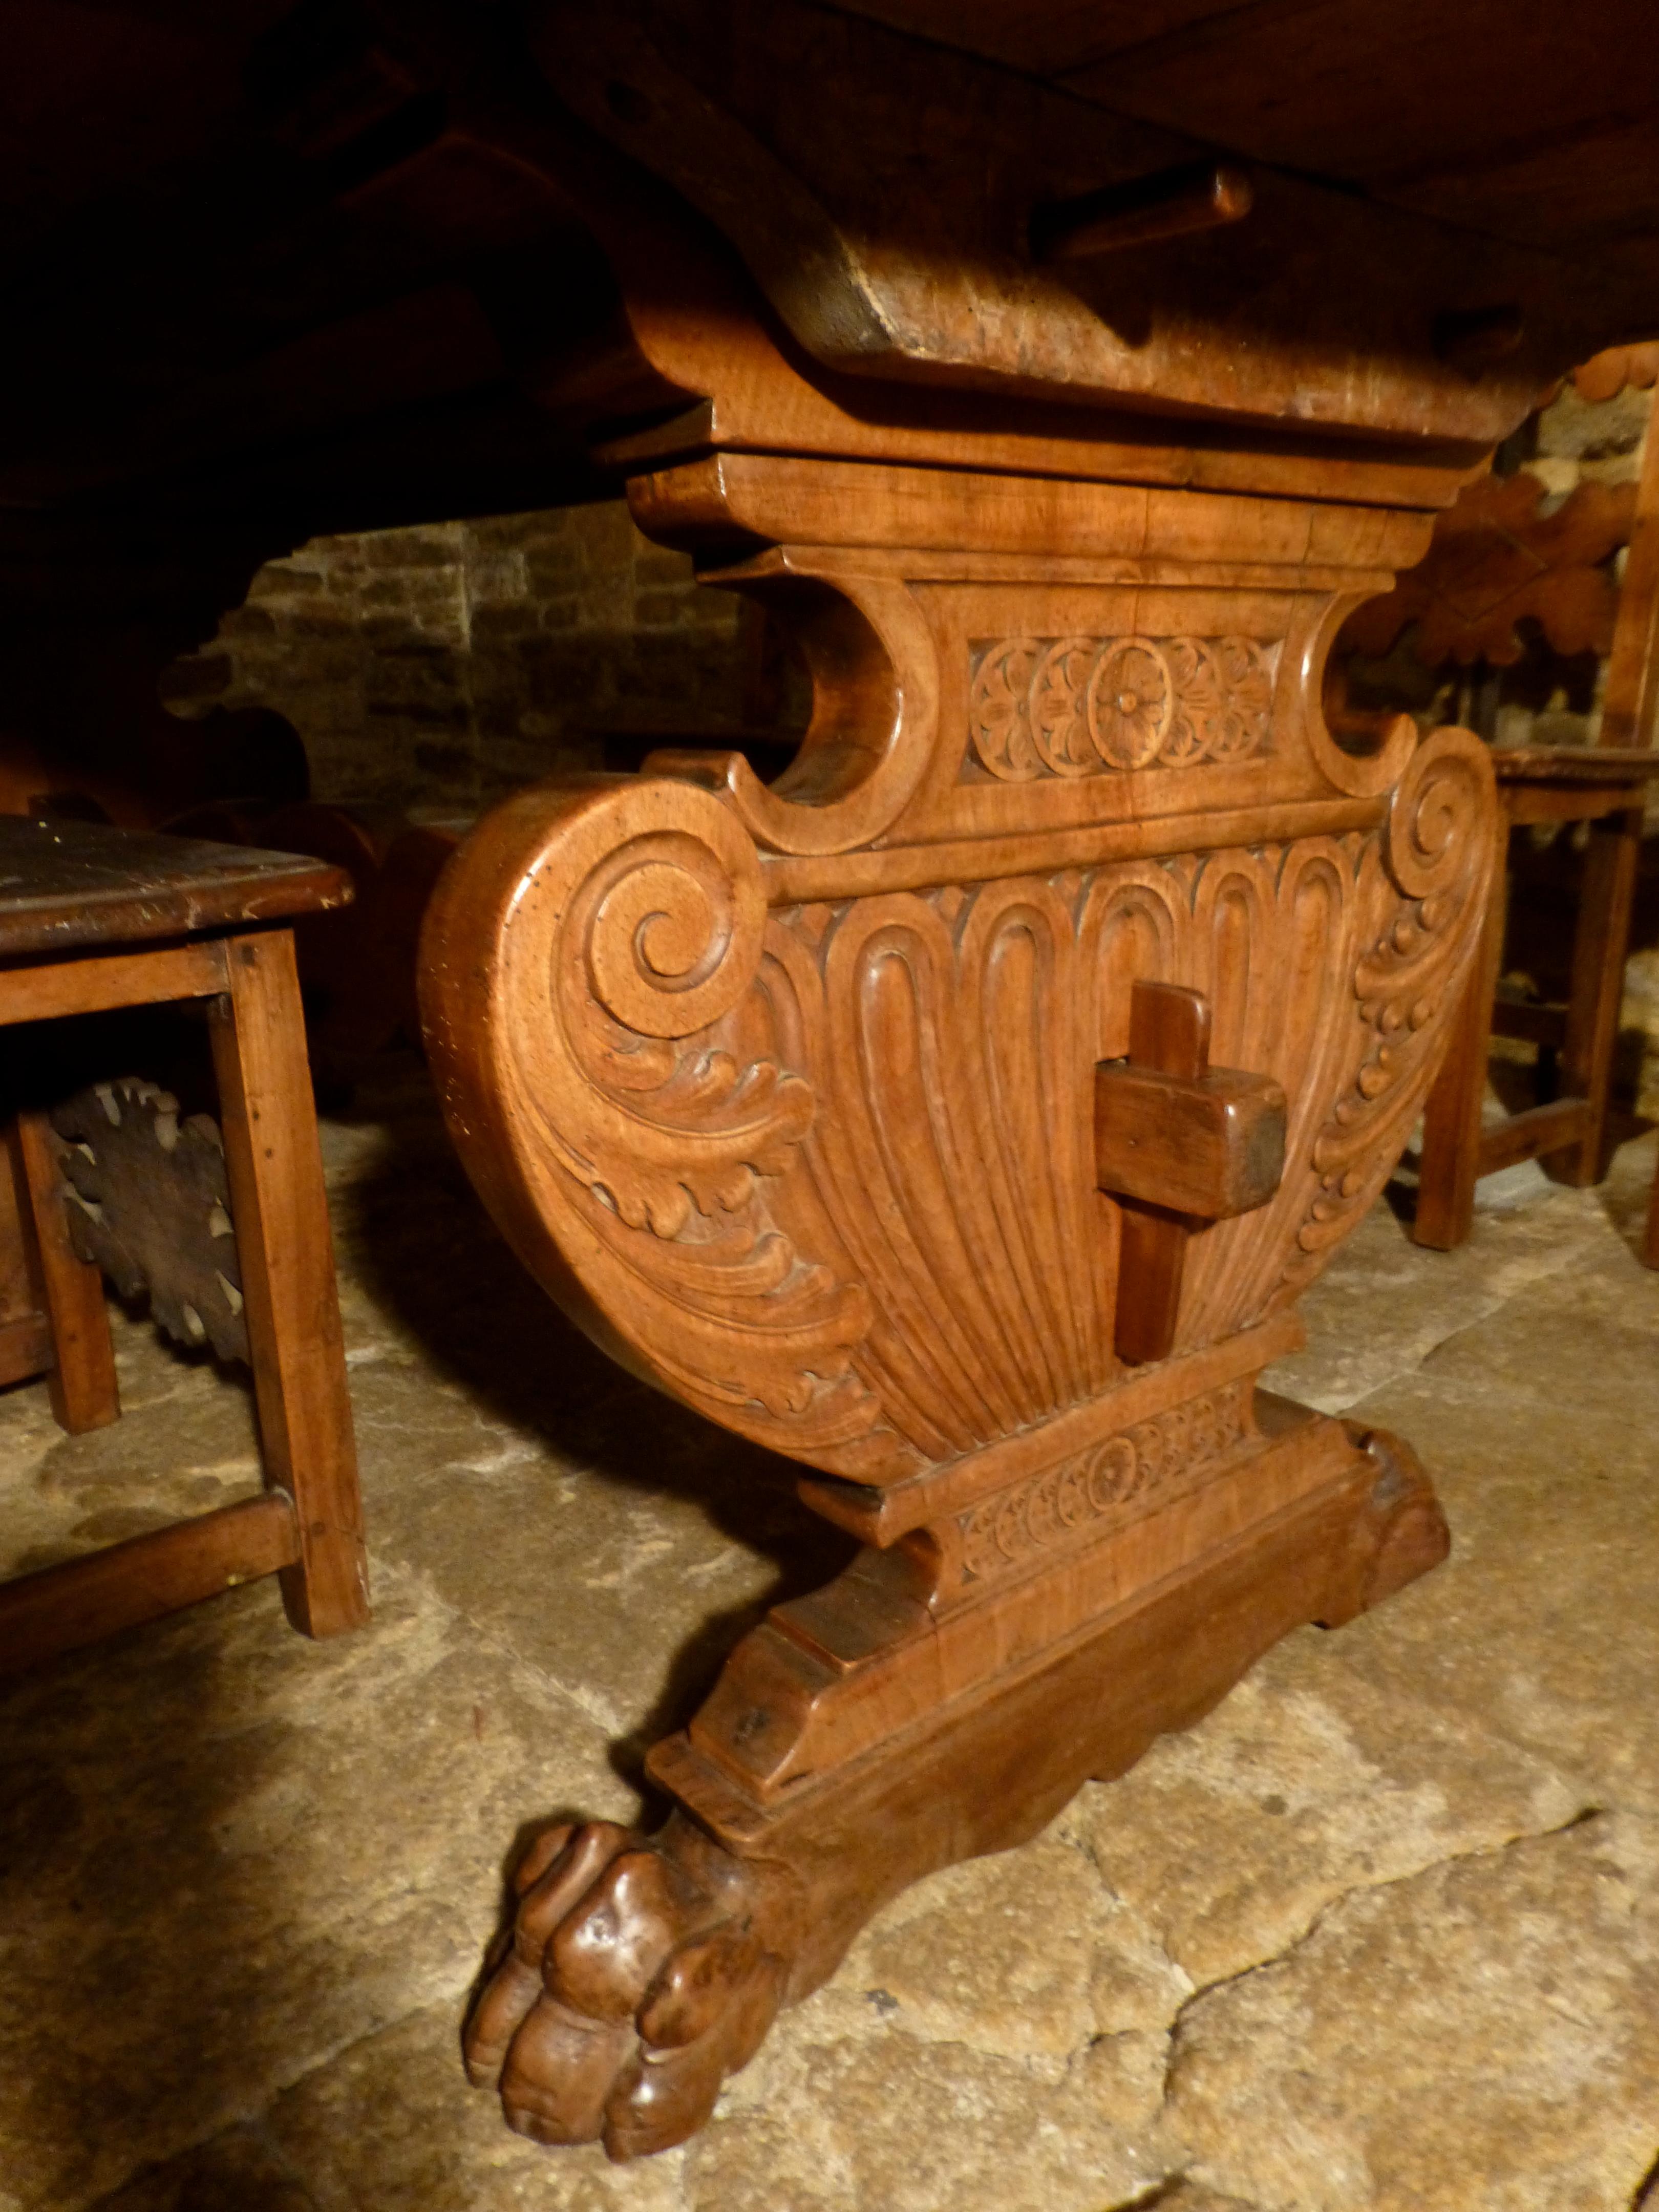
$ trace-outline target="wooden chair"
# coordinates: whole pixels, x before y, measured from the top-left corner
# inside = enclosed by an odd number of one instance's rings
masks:
[[[289,1621],[319,1638],[361,1624],[368,1616],[361,1510],[331,1251],[289,920],[343,902],[350,885],[337,869],[289,856],[100,827],[0,817],[0,1025],[192,999],[204,1002],[222,1121],[222,1170],[235,1253],[216,1269],[222,1309],[212,1333],[240,1331],[253,1374],[265,1486],[262,1495],[0,1585],[0,1672],[15,1669],[267,1574],[278,1573]],[[7,1129],[11,1185],[0,1199],[0,1382],[48,1371],[54,1416],[71,1433],[109,1423],[120,1411],[100,1267],[76,1251],[59,1164],[62,1148],[44,1107],[35,1101],[16,1110]],[[130,1237],[158,1307],[169,1297],[185,1312],[191,1336],[210,1333],[167,1273],[165,1218],[161,1237]],[[162,1152],[190,1153],[175,1125],[164,1134],[138,1208],[155,1231]],[[159,1097],[149,1085],[100,1085],[112,1127],[136,1097]],[[212,1125],[191,1139],[203,1156],[217,1152]]]
[[[1425,659],[1516,658],[1515,622],[1525,614],[1538,618],[1558,651],[1610,651],[1600,741],[1593,747],[1497,748],[1492,756],[1508,827],[1585,822],[1591,829],[1565,1005],[1517,1006],[1496,999],[1505,940],[1507,884],[1501,871],[1494,884],[1483,941],[1444,1066],[1425,1105],[1414,1240],[1448,1250],[1468,1237],[1479,1179],[1534,1157],[1558,1180],[1580,1187],[1600,1181],[1607,1170],[1607,1119],[1647,781],[1659,774],[1659,757],[1652,750],[1659,598],[1659,434],[1650,434],[1639,485],[1632,491],[1585,484],[1553,516],[1542,514],[1538,480],[1522,475],[1476,484],[1442,522],[1430,559],[1351,629],[1370,650],[1414,615],[1426,616]],[[1559,1054],[1561,1094],[1488,1127],[1482,1125],[1491,1042],[1494,1032],[1527,1039]],[[1630,543],[1624,585],[1616,602],[1599,565],[1624,538]]]

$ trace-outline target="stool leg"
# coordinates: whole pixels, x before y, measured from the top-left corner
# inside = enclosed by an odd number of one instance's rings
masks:
[[[46,1115],[39,1110],[22,1110],[7,1127],[6,1135],[27,1272],[33,1298],[50,1324],[54,1361],[47,1374],[53,1418],[69,1433],[80,1433],[112,1423],[120,1411],[112,1340],[100,1270],[78,1258],[70,1241],[59,1175]]]
[[[1418,1200],[1412,1235],[1418,1244],[1445,1251],[1459,1245],[1470,1235],[1481,1146],[1482,1109],[1487,1082],[1492,1007],[1500,970],[1506,918],[1506,875],[1500,867],[1494,881],[1480,945],[1454,1024],[1447,1058],[1425,1103]]]
[[[1623,994],[1625,966],[1642,832],[1642,813],[1637,811],[1608,817],[1592,824],[1574,952],[1562,1071],[1563,1091],[1589,1101],[1589,1115],[1585,1134],[1576,1145],[1541,1157],[1540,1164],[1554,1179],[1580,1187],[1599,1182],[1607,1174],[1606,1122]]]
[[[358,1626],[368,1618],[366,1556],[333,1260],[291,933],[283,930],[227,940],[228,993],[210,1004],[210,1022],[228,1171],[267,1485],[286,1490],[295,1502],[302,1557],[281,1576],[285,1606],[293,1626],[317,1638]]]

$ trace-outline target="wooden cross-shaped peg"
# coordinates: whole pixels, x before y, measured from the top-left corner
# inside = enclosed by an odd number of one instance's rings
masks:
[[[1120,1201],[1121,1226],[1115,1344],[1119,1358],[1135,1364],[1165,1357],[1173,1346],[1188,1237],[1206,1224],[1264,1205],[1279,1187],[1284,1170],[1287,1105],[1284,1089],[1268,1078],[1208,1066],[1212,1006],[1200,991],[1161,982],[1136,981],[1132,991],[1128,1059],[1097,1064],[1096,1158],[1097,1186]]]

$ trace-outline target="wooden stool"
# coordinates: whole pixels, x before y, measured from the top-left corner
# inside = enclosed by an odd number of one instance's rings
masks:
[[[1653,743],[1659,677],[1659,429],[1650,429],[1628,533],[1628,553],[1611,641],[1599,743],[1589,748],[1525,748],[1493,753],[1508,824],[1587,821],[1592,825],[1565,1007],[1494,1006],[1504,950],[1505,909],[1504,872],[1494,884],[1485,938],[1447,1063],[1426,1103],[1415,1240],[1444,1250],[1468,1236],[1478,1178],[1534,1157],[1559,1180],[1579,1187],[1599,1182],[1607,1172],[1606,1121],[1642,831],[1645,783],[1659,774]],[[1564,1096],[1518,1114],[1488,1131],[1480,1125],[1490,1039],[1494,1030],[1560,1048]],[[1651,1264],[1659,1264],[1659,1195],[1648,1241]]]
[[[1494,750],[1499,796],[1510,830],[1540,823],[1590,823],[1592,841],[1576,931],[1569,1000],[1565,1007],[1517,1006],[1495,1000],[1505,939],[1508,884],[1501,869],[1494,881],[1482,943],[1446,1060],[1425,1106],[1414,1240],[1434,1249],[1453,1249],[1470,1234],[1477,1180],[1526,1159],[1539,1158],[1560,1181],[1580,1186],[1598,1182],[1606,1173],[1606,1124],[1622,992],[1625,954],[1642,831],[1644,784],[1659,775],[1659,757],[1650,749],[1595,747]],[[1491,1042],[1494,1031],[1560,1048],[1564,1096],[1527,1109],[1488,1128],[1481,1123]]]
[[[0,1585],[0,1671],[9,1671],[274,1572],[293,1626],[318,1638],[361,1624],[368,1617],[361,1511],[333,1263],[290,928],[272,925],[344,902],[351,889],[341,872],[306,859],[98,827],[0,817],[0,1024],[172,1001],[205,1000],[220,1100],[225,1162],[266,1483],[264,1494]],[[54,1415],[71,1432],[102,1425],[119,1413],[100,1271],[77,1257],[71,1243],[52,1134],[43,1110],[21,1110],[7,1130],[13,1188],[0,1199],[0,1250],[15,1227],[13,1258],[0,1261],[0,1382],[49,1370]]]

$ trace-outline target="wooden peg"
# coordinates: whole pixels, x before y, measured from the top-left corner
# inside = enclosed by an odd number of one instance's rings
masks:
[[[1170,984],[1139,981],[1133,988],[1128,1060],[1098,1064],[1096,1087],[1096,1150],[1097,1185],[1119,1200],[1122,1214],[1115,1345],[1120,1358],[1134,1364],[1164,1357],[1173,1345],[1188,1237],[1206,1223],[1254,1210],[1272,1197],[1283,1176],[1287,1106],[1283,1088],[1269,1079],[1208,1066],[1212,1008],[1202,993]]]
[[[1206,161],[1038,207],[1030,218],[1029,231],[1033,258],[1044,262],[1085,259],[1237,223],[1250,212],[1255,194],[1249,177],[1237,166]]]

